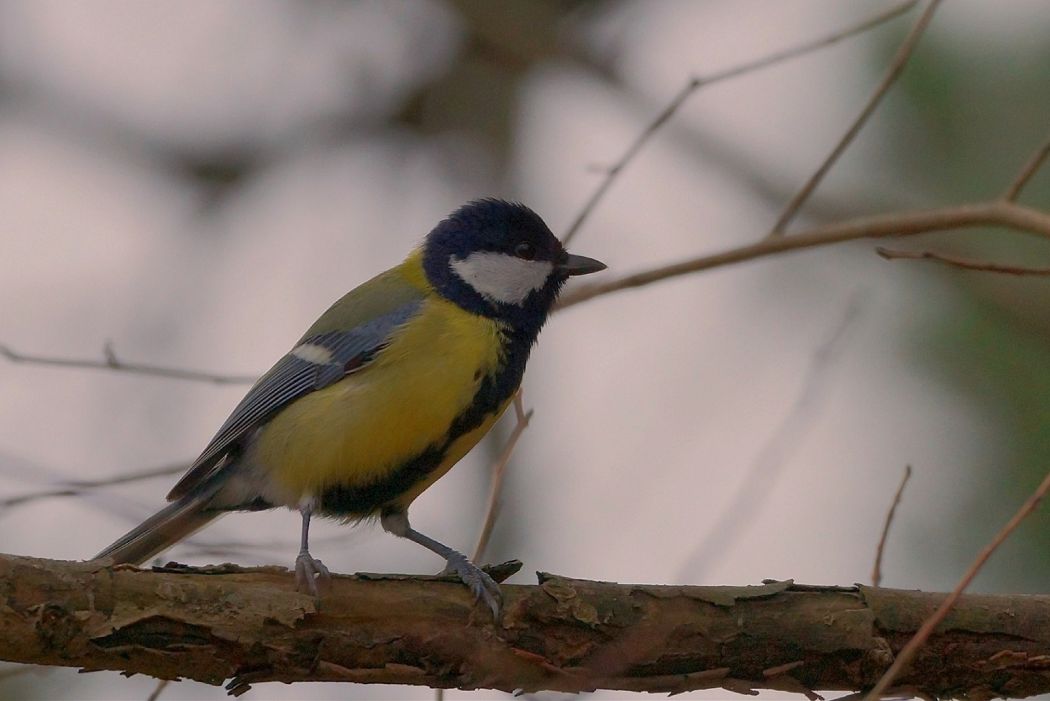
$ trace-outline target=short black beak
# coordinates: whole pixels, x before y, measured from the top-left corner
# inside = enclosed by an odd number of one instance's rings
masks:
[[[556,269],[568,276],[584,275],[600,271],[608,268],[605,264],[595,259],[578,255],[568,254],[566,260],[556,265]]]

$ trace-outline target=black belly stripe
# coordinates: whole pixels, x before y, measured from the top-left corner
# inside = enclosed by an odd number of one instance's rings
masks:
[[[339,484],[330,486],[319,495],[315,512],[322,515],[345,518],[361,518],[376,514],[425,478],[440,465],[449,448],[456,439],[475,429],[513,395],[520,383],[533,339],[508,339],[505,348],[505,364],[500,372],[484,377],[472,404],[453,421],[442,444],[431,446],[393,470],[381,480],[365,484]]]

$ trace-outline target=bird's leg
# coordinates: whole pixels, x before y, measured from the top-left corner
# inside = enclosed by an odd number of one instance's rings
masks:
[[[424,547],[445,559],[447,563],[446,572],[455,573],[468,587],[477,599],[481,599],[491,610],[495,619],[499,617],[502,601],[499,585],[464,555],[453,549],[417,531],[410,526],[407,515],[404,511],[384,511],[381,515],[381,524],[386,531],[414,542]]]
[[[295,562],[295,567],[297,591],[301,591],[306,587],[314,597],[319,595],[317,583],[317,577],[329,581],[331,577],[329,570],[320,560],[313,558],[310,554],[308,544],[309,528],[313,507],[312,502],[305,502],[298,507],[302,517],[301,548]]]

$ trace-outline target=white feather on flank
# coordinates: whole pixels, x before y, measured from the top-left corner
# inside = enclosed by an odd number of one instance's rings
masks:
[[[318,364],[329,364],[332,360],[332,353],[327,349],[322,346],[310,343],[305,343],[298,346],[291,351],[291,355],[311,363]]]
[[[451,258],[450,265],[453,271],[483,297],[491,301],[517,305],[522,304],[530,293],[543,287],[553,270],[553,264],[548,261],[530,261],[502,253],[484,251],[472,253],[465,259]]]

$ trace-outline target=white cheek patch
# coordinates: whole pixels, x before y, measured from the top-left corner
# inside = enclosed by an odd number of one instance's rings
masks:
[[[530,261],[501,253],[484,251],[473,253],[463,259],[453,258],[449,261],[452,271],[487,300],[508,304],[521,305],[532,292],[541,288],[545,285],[553,270],[553,264],[549,261]]]

